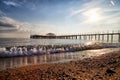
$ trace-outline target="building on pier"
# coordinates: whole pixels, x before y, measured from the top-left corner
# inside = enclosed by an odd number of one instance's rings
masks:
[[[55,39],[56,37],[57,36],[53,33],[48,33],[45,35],[31,35],[30,38],[37,39]]]

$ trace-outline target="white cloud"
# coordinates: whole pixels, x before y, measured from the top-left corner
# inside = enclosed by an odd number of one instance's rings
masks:
[[[68,10],[69,14],[66,18],[66,23],[68,23],[67,25],[70,27],[68,28],[72,30],[68,30],[69,32],[73,32],[71,31],[75,32],[75,31],[79,33],[86,32],[90,32],[94,31],[92,32],[111,30],[120,30],[120,16],[119,18],[120,14],[120,8],[118,7],[113,6],[111,7],[110,8],[109,4],[107,4],[106,0],[91,0],[90,2],[86,2],[86,3],[79,6],[78,7],[77,9],[73,7]],[[72,27],[73,29],[71,29]]]
[[[90,25],[90,24],[94,26],[97,25],[99,25],[104,24],[102,25],[108,24],[106,25],[111,24],[120,24],[120,17],[119,19],[120,13],[120,9],[116,7],[106,8],[108,7],[103,7],[103,3],[107,0],[93,0],[91,1],[86,3],[82,5],[81,6],[80,8],[76,10],[77,9],[72,9],[70,12],[69,19],[73,19],[73,18],[75,19],[76,17],[76,25],[78,21],[79,26],[80,25]],[[114,4],[113,0],[110,0],[111,4],[113,4],[114,6],[115,2]],[[91,23],[90,20],[92,19],[94,22]],[[109,4],[108,5],[109,7]]]
[[[9,17],[0,17],[0,35],[1,39],[2,37],[6,38],[5,37],[9,38],[7,37],[18,38],[26,38],[30,36],[30,32],[32,25],[30,23],[26,22],[21,22],[16,20]]]
[[[18,26],[19,23],[11,18],[7,17],[0,17],[0,27],[5,28],[9,28],[13,29],[11,28],[15,29],[19,28],[19,24]]]
[[[0,33],[5,33],[5,34],[9,33],[13,34],[14,33],[17,35],[16,33],[19,33],[17,34],[22,33],[37,34],[43,34],[44,35],[50,32],[51,33],[55,33],[55,34],[59,32],[59,29],[55,27],[58,27],[58,25],[47,22],[45,22],[31,23],[31,24],[27,22],[21,22],[16,20],[9,17],[1,17],[0,19],[0,23],[3,23],[1,24],[3,25],[0,24]]]
[[[12,6],[17,7],[21,5],[12,1],[3,1],[3,3],[9,6]]]
[[[30,24],[26,22],[20,22],[16,20],[9,17],[0,17],[0,26],[1,32],[3,30],[4,31],[8,31],[9,33],[9,29],[11,32],[11,30],[16,31],[14,30],[19,31],[29,32],[31,27],[31,24]]]
[[[83,9],[80,9],[78,10],[71,10],[70,16],[73,16],[83,12],[87,10]]]
[[[72,16],[82,13],[91,9],[94,8],[101,6],[101,4],[106,0],[90,0],[92,1],[88,2],[81,6],[81,8],[76,10],[77,9],[72,9],[70,12],[70,16]]]
[[[6,16],[6,15],[1,9],[0,12],[0,16]]]

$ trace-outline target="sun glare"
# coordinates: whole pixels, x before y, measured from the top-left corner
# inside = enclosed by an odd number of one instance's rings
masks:
[[[100,18],[100,13],[99,9],[91,9],[93,10],[89,10],[84,13],[84,14],[87,18],[89,22],[95,22],[99,21],[101,17]]]
[[[94,22],[98,21],[100,18],[100,16],[96,13],[91,13],[91,15],[89,17],[88,15],[89,21]]]

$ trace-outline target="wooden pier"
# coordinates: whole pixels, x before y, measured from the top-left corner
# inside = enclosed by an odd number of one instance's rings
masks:
[[[111,43],[115,41],[118,42],[120,42],[120,31],[114,32],[113,30],[112,32],[108,32],[94,33],[83,34],[71,35],[59,35],[55,36],[41,35],[31,35],[30,38],[32,38],[39,39],[37,38],[46,39],[75,39],[86,40],[90,40],[101,41],[105,42],[104,41],[108,42],[112,42]]]

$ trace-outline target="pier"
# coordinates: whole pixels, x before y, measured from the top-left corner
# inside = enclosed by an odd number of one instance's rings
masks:
[[[120,42],[120,31],[113,31],[111,32],[106,32],[92,33],[83,34],[69,35],[53,35],[55,36],[51,35],[53,36],[49,35],[31,35],[30,38],[39,39],[74,39],[87,40],[91,40],[100,41],[104,41],[113,43],[114,41],[119,42]]]

